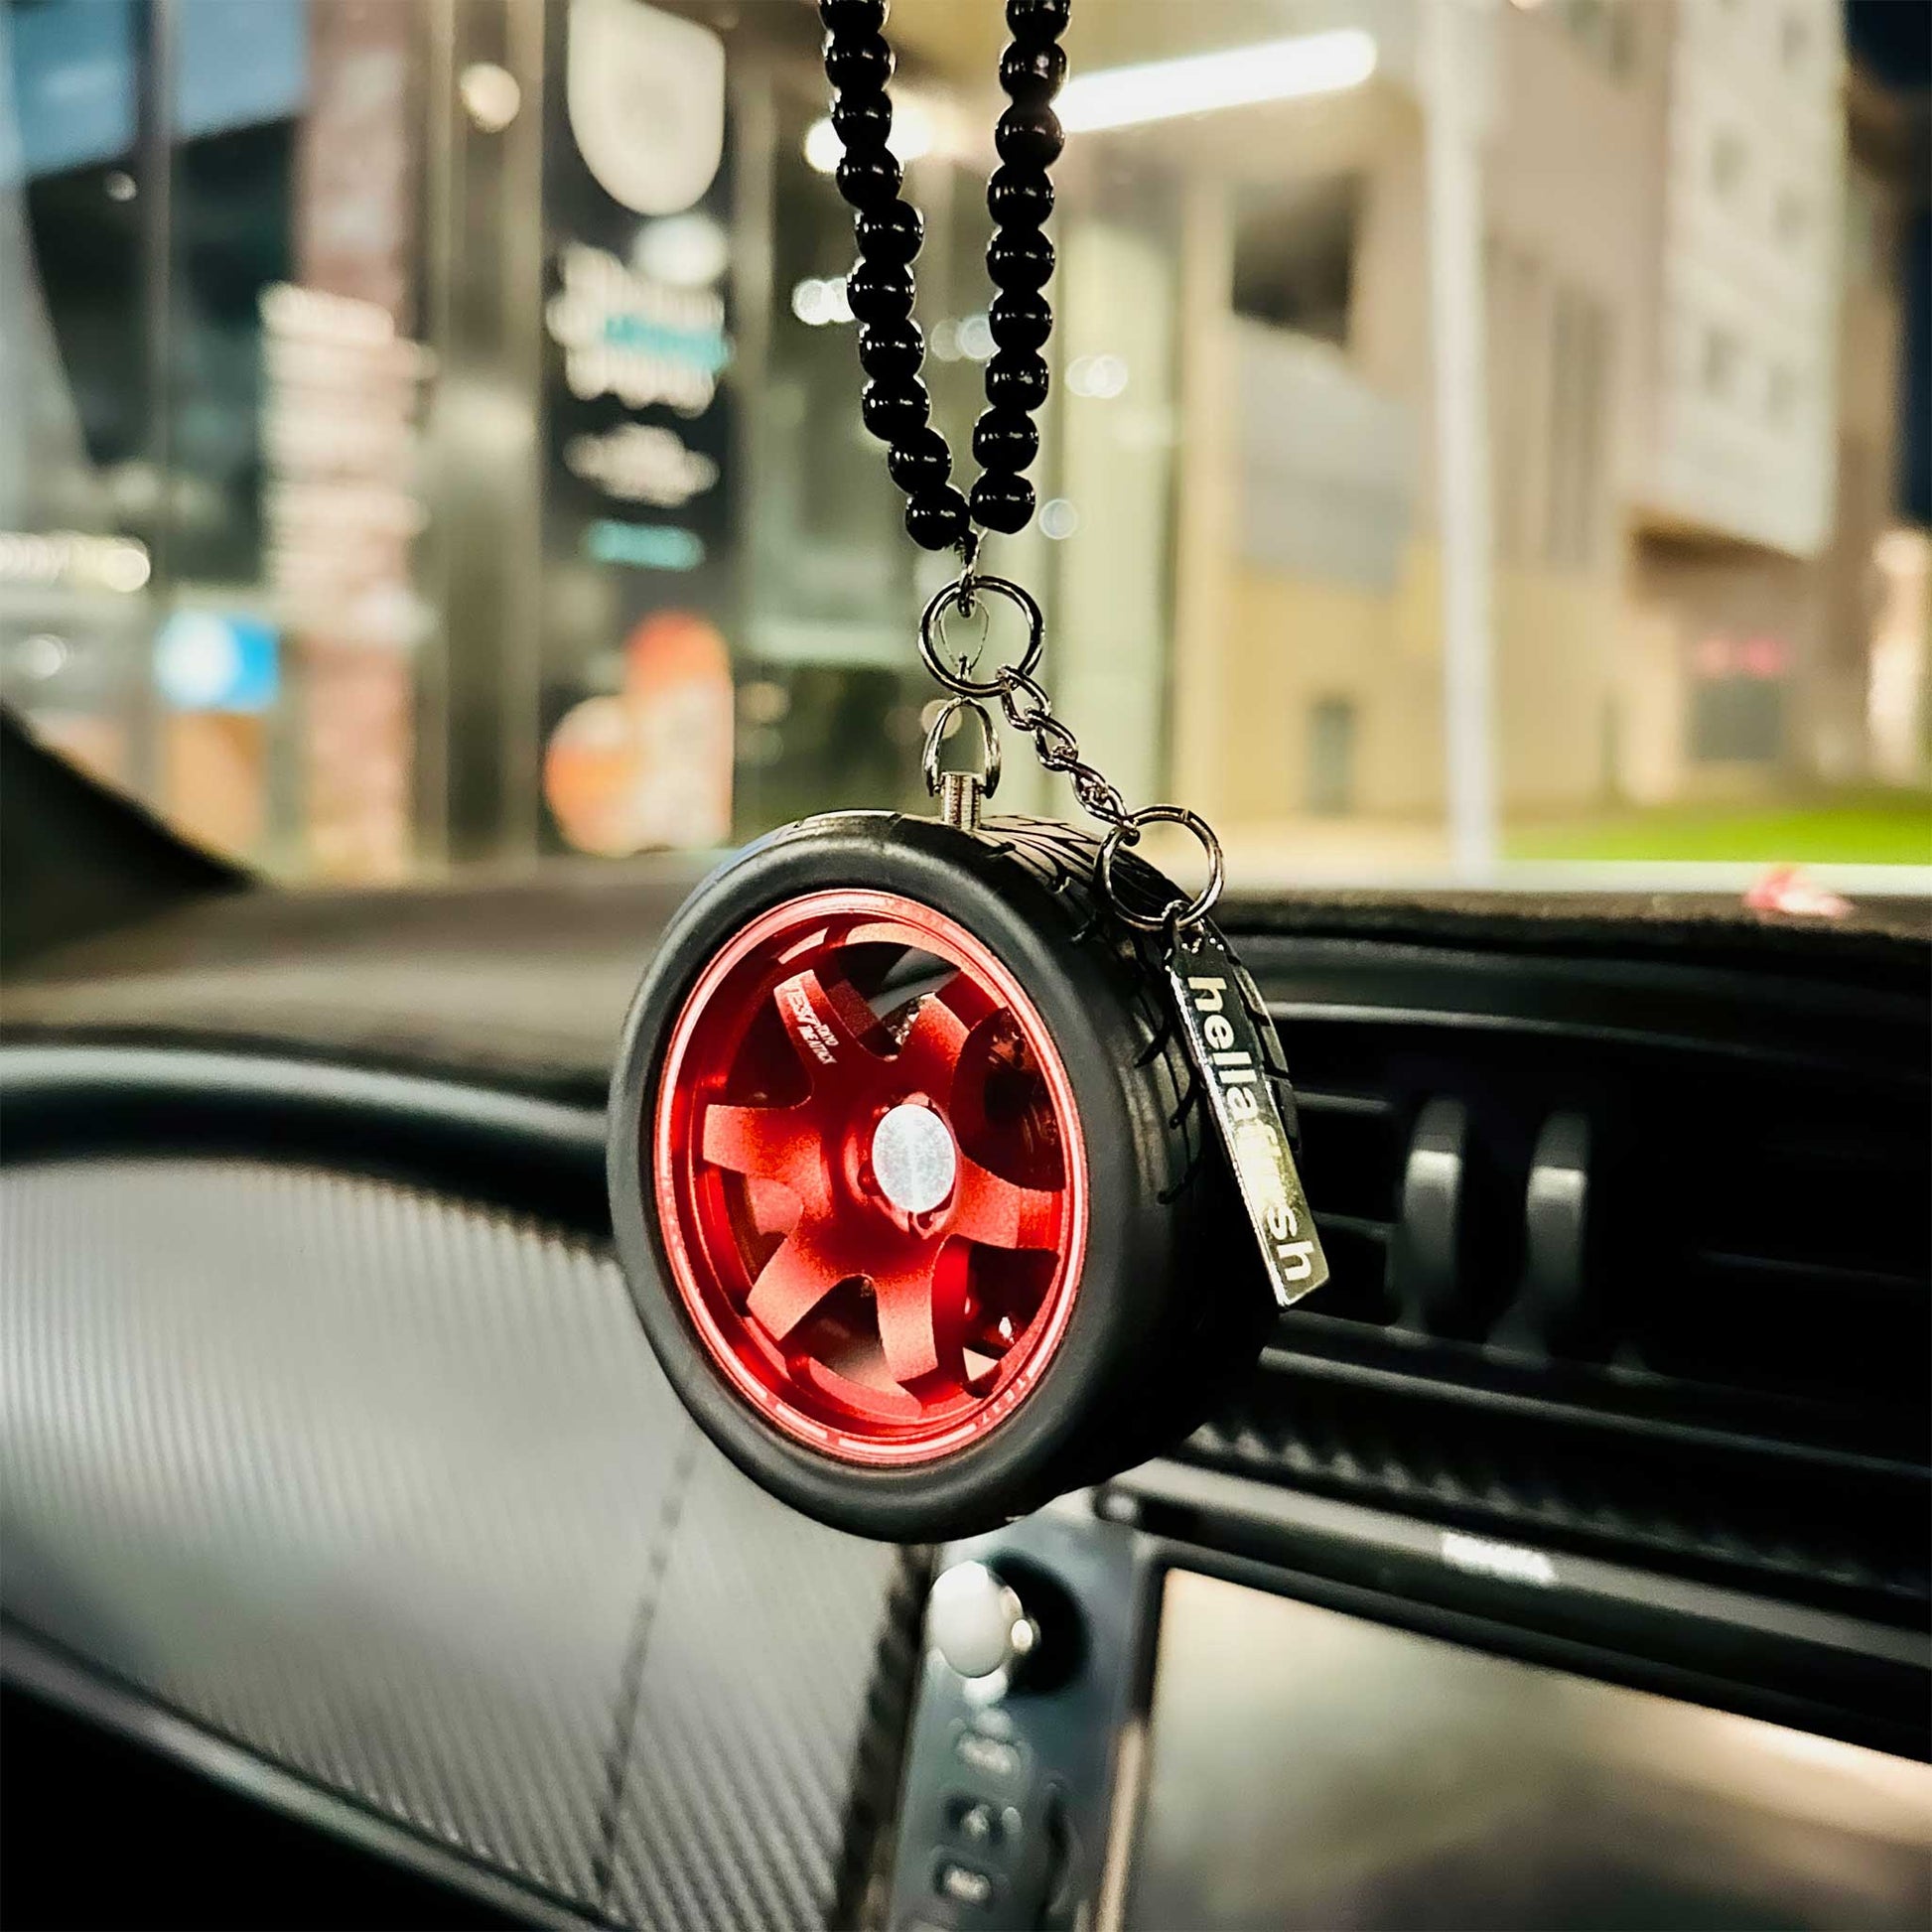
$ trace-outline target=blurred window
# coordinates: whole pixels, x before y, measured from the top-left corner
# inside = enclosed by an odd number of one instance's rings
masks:
[[[1733,330],[1712,326],[1704,332],[1700,372],[1701,385],[1709,395],[1719,399],[1727,399],[1734,393],[1743,357],[1742,342]]]
[[[1556,568],[1584,568],[1594,561],[1602,514],[1605,398],[1609,374],[1610,325],[1604,305],[1576,288],[1560,287],[1554,293],[1552,324],[1550,439],[1543,561]]]
[[[1693,754],[1701,762],[1768,762],[1778,758],[1783,748],[1784,692],[1780,679],[1750,675],[1726,674],[1701,681],[1695,687],[1692,727]]]
[[[1869,285],[1885,277],[1890,237],[1886,234],[1885,198],[1879,186],[1865,169],[1856,165],[1847,170],[1844,235],[1844,272],[1847,283]]]
[[[1559,0],[1560,15],[1574,40],[1602,68],[1619,79],[1627,78],[1634,67],[1637,29],[1635,0]]]
[[[1347,343],[1352,271],[1359,247],[1360,178],[1338,175],[1283,189],[1247,190],[1237,199],[1234,241],[1233,306],[1235,314],[1345,347]]]
[[[1316,702],[1310,712],[1308,810],[1320,816],[1349,813],[1353,806],[1356,709],[1352,699],[1324,698]]]
[[[1728,199],[1734,196],[1742,184],[1748,163],[1748,151],[1744,139],[1732,129],[1721,130],[1714,140],[1711,153],[1711,177],[1713,185],[1721,196]]]
[[[1778,238],[1788,245],[1795,245],[1805,239],[1810,226],[1808,202],[1797,188],[1787,186],[1779,190],[1776,198],[1774,223]]]

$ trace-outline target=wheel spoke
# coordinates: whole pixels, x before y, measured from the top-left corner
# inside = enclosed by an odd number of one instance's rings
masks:
[[[795,1192],[780,1181],[748,1177],[746,1185],[747,1202],[755,1231],[765,1236],[789,1234],[801,1218],[802,1205]]]
[[[789,1107],[755,1107],[712,1102],[703,1115],[701,1144],[704,1160],[742,1175],[778,1182],[791,1191],[808,1212],[830,1211],[830,1186],[818,1125],[808,1105]]]
[[[943,1104],[953,1090],[960,1057],[972,1030],[947,998],[961,978],[956,974],[953,982],[920,1000],[893,1062],[899,1079]]]
[[[803,1225],[792,1232],[766,1262],[754,1285],[747,1309],[774,1339],[782,1341],[846,1277],[834,1266],[813,1241]]]
[[[967,1240],[1005,1249],[1053,1249],[1058,1238],[1061,1198],[1060,1192],[1029,1188],[1010,1181],[961,1155],[952,1222],[952,1233]]]
[[[881,1339],[890,1372],[900,1385],[909,1388],[938,1379],[956,1384],[963,1379],[961,1331],[966,1286],[965,1250],[949,1243],[935,1254],[927,1249],[897,1270],[872,1274]]]

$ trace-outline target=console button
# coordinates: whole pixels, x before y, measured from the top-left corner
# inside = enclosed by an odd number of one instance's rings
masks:
[[[957,1861],[947,1859],[938,1865],[935,1876],[935,1889],[943,1896],[956,1903],[982,1909],[991,1903],[994,1892],[994,1881],[987,1872]]]
[[[982,1845],[990,1845],[996,1840],[999,1830],[998,1821],[990,1806],[982,1801],[969,1806],[959,1819],[959,1831],[970,1842]]]
[[[1017,1745],[969,1727],[961,1732],[955,1742],[956,1755],[968,1768],[982,1775],[1011,1781],[1020,1775],[1022,1767],[1021,1751]]]
[[[949,1823],[960,1838],[977,1848],[988,1849],[998,1846],[1006,1835],[1001,1817],[992,1804],[982,1799],[958,1797],[949,1801],[947,1808]]]

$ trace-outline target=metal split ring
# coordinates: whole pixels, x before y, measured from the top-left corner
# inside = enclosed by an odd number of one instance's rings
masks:
[[[940,748],[957,716],[969,712],[976,716],[980,725],[985,756],[984,767],[979,776],[983,795],[990,799],[998,789],[1002,770],[1001,742],[991,716],[985,707],[973,697],[953,696],[944,702],[926,735],[922,757],[922,771],[928,795],[937,796],[941,788]]]
[[[1024,588],[999,576],[965,575],[942,587],[926,605],[919,623],[919,654],[928,671],[943,687],[963,697],[978,699],[1000,698],[1008,675],[1028,678],[1039,663],[1043,648],[1044,622],[1040,607]],[[1007,599],[1020,610],[1028,624],[1028,639],[1019,664],[1000,667],[991,678],[977,682],[962,669],[947,665],[944,655],[943,621],[951,611],[969,615],[985,595]]]
[[[1217,901],[1225,880],[1224,851],[1210,826],[1195,812],[1170,803],[1141,807],[1107,834],[1101,845],[1097,871],[1101,891],[1121,918],[1143,931],[1173,933],[1204,919]],[[1113,870],[1121,846],[1138,844],[1144,826],[1154,823],[1169,823],[1182,826],[1200,842],[1210,867],[1207,883],[1191,899],[1176,899],[1153,917],[1125,905],[1115,887]]]

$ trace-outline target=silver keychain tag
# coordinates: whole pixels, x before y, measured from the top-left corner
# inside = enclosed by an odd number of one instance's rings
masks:
[[[1274,1078],[1287,1079],[1286,1063],[1274,1023],[1254,982],[1218,932],[1203,919],[1178,930],[1166,967],[1184,1037],[1255,1233],[1277,1306],[1284,1311],[1328,1280],[1328,1267],[1295,1162],[1289,1129],[1276,1096]]]

